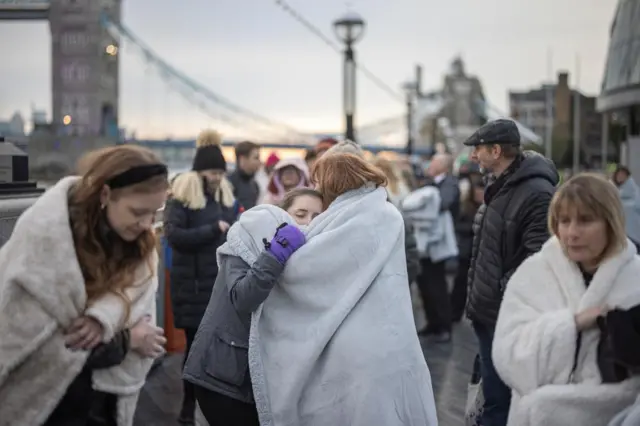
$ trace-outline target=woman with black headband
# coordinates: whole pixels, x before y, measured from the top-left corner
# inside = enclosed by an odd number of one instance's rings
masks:
[[[81,176],[64,178],[40,197],[19,219],[10,239],[0,250],[0,398],[0,425],[91,426],[127,426],[132,424],[137,398],[154,358],[162,354],[165,341],[163,330],[154,325],[158,259],[152,227],[156,212],[164,203],[167,191],[167,168],[152,151],[141,147],[122,145],[93,152],[82,160],[79,169]]]

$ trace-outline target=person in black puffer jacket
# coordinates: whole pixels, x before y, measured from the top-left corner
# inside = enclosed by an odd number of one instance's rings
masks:
[[[508,280],[520,264],[529,256],[539,250],[549,237],[547,222],[548,207],[560,178],[553,163],[536,152],[522,152],[520,146],[520,134],[514,121],[506,119],[500,119],[486,124],[476,131],[464,144],[472,147],[472,159],[478,163],[483,171],[491,173],[485,191],[484,202],[474,219],[474,235],[471,262],[468,274],[469,294],[466,314],[471,320],[478,339],[485,401],[484,413],[480,422],[486,426],[506,426],[511,396],[510,390],[496,373],[491,356],[493,338],[499,310]]]
[[[184,173],[176,178],[171,189],[172,198],[168,201],[165,209],[164,230],[168,242],[172,250],[172,262],[170,276],[171,298],[175,327],[184,330],[187,344],[185,358],[188,354],[212,293],[214,283],[218,274],[216,251],[225,241],[227,231],[241,210],[234,198],[231,184],[225,179],[226,162],[220,148],[221,137],[214,131],[206,131],[200,134],[196,143],[197,148],[193,163],[192,172]],[[184,398],[179,423],[189,425],[194,424],[195,398],[193,387],[190,383],[184,381]]]
[[[482,178],[479,174],[471,175],[470,182],[470,188],[461,204],[460,213],[455,223],[455,228],[458,246],[458,266],[456,275],[450,297],[451,298],[452,318],[453,322],[460,322],[463,317],[467,299],[468,283],[467,284],[468,273],[471,261],[473,242],[473,226],[475,215],[483,202],[484,192],[484,185]]]

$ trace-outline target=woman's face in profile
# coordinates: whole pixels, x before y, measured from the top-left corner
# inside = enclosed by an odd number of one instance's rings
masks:
[[[607,228],[606,222],[601,218],[596,217],[593,213],[583,208],[566,208],[561,210],[561,213],[558,218],[558,236],[570,260],[581,264],[586,267],[598,265],[594,263],[599,261],[608,243]]]
[[[322,212],[322,200],[317,197],[309,195],[303,195],[296,197],[291,206],[287,211],[294,219],[298,225],[308,225],[312,220]]]
[[[105,207],[107,219],[112,229],[124,240],[129,242],[134,241],[144,232],[151,229],[155,220],[156,213],[165,203],[167,196],[166,190],[148,194],[140,193],[123,195],[117,198],[109,197]]]

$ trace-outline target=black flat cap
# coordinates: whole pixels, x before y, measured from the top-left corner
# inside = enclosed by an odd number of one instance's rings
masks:
[[[467,139],[463,144],[467,146],[472,146],[493,144],[508,145],[519,145],[521,141],[520,133],[516,124],[513,120],[505,119],[500,119],[486,123],[482,126]]]

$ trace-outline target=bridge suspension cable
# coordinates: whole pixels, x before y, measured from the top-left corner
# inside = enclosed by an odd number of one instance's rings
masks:
[[[316,26],[293,7],[285,0],[274,0],[276,5],[277,5],[292,18],[295,20],[311,33],[322,41],[332,49],[338,53],[342,54],[342,48],[327,36]],[[399,93],[377,76],[360,61],[356,61],[356,67],[362,74],[383,91],[395,100],[404,103],[406,98]]]
[[[165,61],[126,27],[122,24],[113,21],[104,13],[101,18],[102,24],[116,40],[125,40],[131,44],[144,60],[148,64],[157,70],[160,77],[168,87],[176,91],[190,103],[215,120],[226,124],[245,132],[250,129],[264,139],[266,134],[281,141],[290,143],[313,142],[309,136],[286,124],[275,121],[236,104],[209,89],[186,75]]]

